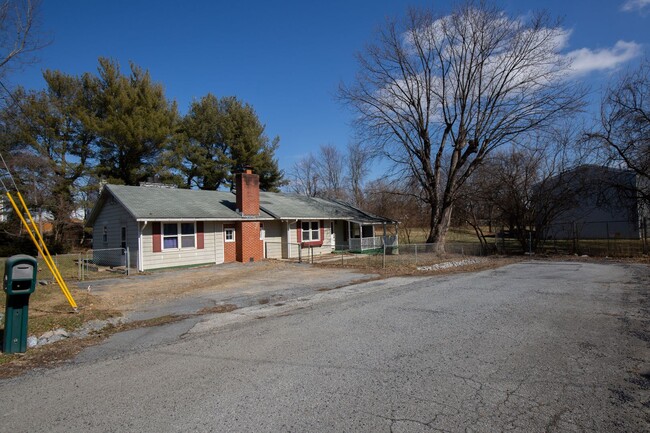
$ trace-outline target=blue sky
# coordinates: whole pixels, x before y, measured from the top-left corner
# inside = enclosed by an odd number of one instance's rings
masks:
[[[298,159],[322,144],[333,144],[342,148],[353,139],[352,115],[334,98],[339,82],[350,82],[356,71],[355,54],[373,39],[374,32],[389,17],[403,16],[409,6],[432,6],[443,13],[451,8],[451,1],[332,0],[328,1],[255,1],[85,0],[44,0],[41,17],[42,27],[52,38],[52,43],[38,54],[39,62],[11,76],[11,82],[32,89],[43,88],[42,69],[57,69],[73,75],[96,71],[98,56],[115,58],[127,73],[129,60],[149,70],[154,80],[163,84],[168,98],[176,100],[182,113],[186,112],[190,102],[210,92],[220,97],[233,95],[253,105],[270,137],[280,136],[280,147],[277,153],[281,168],[288,170]],[[571,32],[565,51],[573,54],[581,72],[579,78],[594,88],[593,100],[598,100],[598,92],[610,76],[635,65],[644,57],[650,57],[650,0],[549,0],[545,1],[505,0],[497,4],[513,15],[522,15],[543,8],[563,20],[563,27]]]

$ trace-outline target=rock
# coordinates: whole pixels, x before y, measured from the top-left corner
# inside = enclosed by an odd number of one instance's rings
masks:
[[[69,337],[69,333],[64,329],[63,328],[59,328],[53,331],[55,336],[59,336],[63,338],[67,338]]]
[[[58,329],[51,331],[46,332],[38,338],[38,345],[50,344],[70,337],[69,332],[62,328],[58,328]]]
[[[478,258],[473,259],[466,259],[458,261],[452,262],[446,262],[435,264],[434,265],[417,267],[418,270],[422,271],[426,271],[441,270],[473,264],[482,262],[486,259]]]
[[[38,344],[39,339],[35,336],[29,336],[27,339],[27,347],[30,348],[36,347]]]
[[[48,285],[48,281],[46,280],[39,280],[38,283],[40,285]]]
[[[57,342],[66,338],[67,337],[65,337],[61,335],[53,335],[53,336],[47,339],[47,343],[45,344],[49,344]]]
[[[46,340],[50,338],[54,335],[54,331],[50,331],[46,332],[40,336],[39,341],[42,340],[40,339]]]

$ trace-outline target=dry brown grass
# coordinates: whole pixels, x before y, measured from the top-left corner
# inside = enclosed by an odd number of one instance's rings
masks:
[[[480,262],[446,269],[427,271],[417,270],[418,267],[425,266],[447,262],[458,261],[469,258],[464,256],[452,255],[437,256],[432,255],[415,264],[411,258],[402,261],[398,260],[387,260],[385,267],[382,267],[381,256],[375,256],[361,257],[358,259],[345,261],[343,265],[339,262],[325,263],[316,264],[320,267],[331,268],[344,268],[356,270],[367,273],[375,273],[380,274],[382,278],[386,278],[396,276],[416,276],[446,274],[450,274],[468,272],[475,272],[488,269],[492,269],[519,262],[529,258],[520,256],[495,256],[483,257]]]
[[[140,321],[135,321],[117,325],[109,325],[88,337],[79,339],[77,338],[62,340],[55,343],[30,349],[26,353],[14,354],[0,354],[0,379],[14,377],[36,368],[53,368],[73,358],[84,349],[90,346],[96,345],[117,332],[122,332],[138,328],[158,326],[176,322],[190,317],[190,315],[171,315]]]

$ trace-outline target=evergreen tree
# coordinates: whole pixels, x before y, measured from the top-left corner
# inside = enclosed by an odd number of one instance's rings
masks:
[[[210,93],[198,101],[193,102],[187,115],[183,120],[180,136],[177,143],[176,152],[179,160],[179,167],[185,178],[187,186],[195,186],[202,189],[214,190],[223,186],[234,187],[234,175],[243,165],[250,166],[260,177],[260,189],[274,191],[284,183],[283,173],[278,167],[277,160],[273,157],[280,139],[276,137],[271,142],[264,132],[264,128],[252,107],[233,97],[218,98]]]
[[[8,162],[33,210],[47,212],[53,216],[55,238],[60,236],[76,207],[78,191],[88,173],[95,136],[87,127],[87,121],[92,117],[93,95],[87,81],[56,71],[45,71],[44,75],[46,90],[28,92],[19,87],[14,95],[14,103],[7,106],[0,114],[0,121],[3,125],[3,146],[8,158]]]
[[[181,122],[181,132],[176,151],[181,163],[181,170],[185,177],[187,187],[196,187],[207,190],[217,190],[227,178],[229,173],[229,167],[228,148],[222,137],[220,124],[223,117],[220,111],[219,101],[213,94],[209,94],[199,100],[192,103],[188,113]]]
[[[176,126],[178,116],[175,102],[171,103],[166,99],[162,85],[152,82],[149,72],[131,63],[129,76],[122,75],[118,63],[105,58],[100,58],[97,78],[87,75],[88,79],[94,82],[96,89],[96,116],[92,122],[93,130],[98,134],[97,155],[99,164],[96,171],[98,175],[106,177],[109,181],[135,185],[153,175],[168,175],[162,160],[163,152],[170,142]]]

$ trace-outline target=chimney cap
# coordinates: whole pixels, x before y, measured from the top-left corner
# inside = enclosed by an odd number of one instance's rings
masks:
[[[253,168],[251,165],[245,164],[241,166],[242,173],[248,174],[252,174],[253,172]]]

